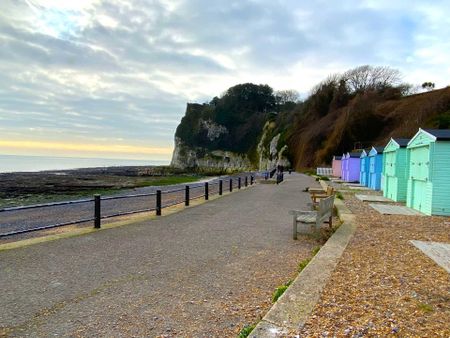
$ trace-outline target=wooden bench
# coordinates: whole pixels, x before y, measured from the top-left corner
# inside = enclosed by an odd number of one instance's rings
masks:
[[[312,229],[314,226],[316,231],[320,227],[322,223],[328,223],[331,228],[332,226],[332,219],[334,203],[334,195],[330,196],[320,200],[318,204],[318,209],[315,211],[303,211],[293,210],[289,211],[289,214],[293,215],[293,239],[296,240],[298,231],[297,228],[297,224],[301,223],[305,225],[310,224]]]
[[[326,190],[307,190],[310,192],[310,196],[313,204],[313,206],[317,206],[320,199],[321,199],[334,195],[335,191],[333,187],[329,186],[328,186]]]

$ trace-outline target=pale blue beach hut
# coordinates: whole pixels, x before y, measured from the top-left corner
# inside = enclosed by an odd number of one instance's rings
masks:
[[[364,186],[368,186],[369,184],[369,164],[368,151],[364,150],[363,150],[360,157],[360,184]]]
[[[381,190],[381,184],[383,165],[383,153],[384,147],[372,147],[368,155],[369,161],[369,182],[368,187],[374,190]]]

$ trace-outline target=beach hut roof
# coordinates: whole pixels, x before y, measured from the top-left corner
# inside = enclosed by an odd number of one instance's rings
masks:
[[[422,129],[426,132],[430,134],[436,138],[436,140],[450,140],[450,129]]]
[[[411,139],[401,138],[391,138],[401,147],[406,147],[410,140]]]
[[[346,154],[349,155],[346,157],[355,158],[360,158],[362,151],[358,151],[354,152],[350,152]]]
[[[450,129],[425,129],[419,128],[418,132],[414,135],[408,143],[408,146],[413,145],[417,137],[422,134],[427,136],[431,142],[437,141],[438,140],[442,140],[446,141],[450,140]]]
[[[382,153],[384,149],[384,146],[375,146],[371,148],[375,149],[377,153]]]
[[[367,157],[368,153],[364,148],[361,152],[360,157],[360,158]]]

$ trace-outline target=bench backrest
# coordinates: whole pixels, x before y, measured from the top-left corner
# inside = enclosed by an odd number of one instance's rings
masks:
[[[334,194],[334,188],[332,186],[328,186],[327,189],[326,193],[328,197],[329,196],[330,196]]]
[[[316,223],[317,227],[321,227],[320,226],[324,221],[329,219],[332,216],[333,212],[334,204],[334,200],[335,196],[331,194],[331,196],[320,200],[318,205]]]

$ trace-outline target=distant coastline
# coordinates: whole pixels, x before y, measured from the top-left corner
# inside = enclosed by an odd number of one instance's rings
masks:
[[[169,161],[155,160],[113,159],[91,158],[63,157],[39,156],[7,155],[0,154],[0,173],[40,172],[44,171],[67,170],[85,168],[110,167],[133,166],[156,166],[169,165]]]

